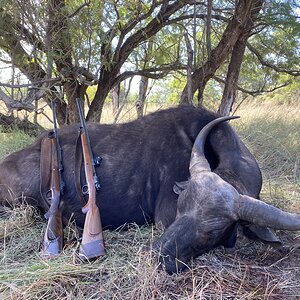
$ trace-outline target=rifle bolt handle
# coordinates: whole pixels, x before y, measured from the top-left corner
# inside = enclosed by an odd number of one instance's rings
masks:
[[[102,159],[102,157],[98,156],[94,159],[94,163],[95,167],[99,167],[101,163]]]

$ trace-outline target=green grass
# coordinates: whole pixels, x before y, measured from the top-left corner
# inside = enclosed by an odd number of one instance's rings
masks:
[[[7,156],[9,154],[15,151],[20,150],[29,144],[34,141],[34,138],[23,132],[19,130],[14,130],[8,131],[6,130],[5,132],[1,131],[1,126],[0,129],[0,160]]]
[[[92,263],[81,263],[77,255],[78,241],[66,248],[61,256],[52,260],[46,260],[39,256],[38,249],[45,223],[44,219],[31,207],[24,204],[14,209],[2,212],[0,223],[0,299],[167,299],[300,299],[300,233],[277,232],[284,243],[282,248],[273,248],[258,242],[253,242],[240,235],[236,247],[232,249],[218,248],[194,260],[187,271],[181,274],[169,276],[160,267],[156,256],[147,251],[152,242],[162,233],[161,229],[153,227],[138,227],[134,225],[127,231],[104,232],[108,254]],[[262,198],[269,202],[291,211],[300,211],[299,201],[300,173],[300,149],[299,145],[300,111],[298,106],[246,105],[236,113],[243,118],[232,123],[257,158],[263,173],[264,182]],[[4,135],[0,142],[0,157],[25,146],[32,140],[19,132]],[[79,236],[74,224],[70,224],[64,231],[68,240]]]

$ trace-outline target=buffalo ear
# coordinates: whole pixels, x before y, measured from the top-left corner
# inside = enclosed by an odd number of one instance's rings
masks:
[[[260,240],[266,243],[268,243],[274,246],[278,245],[279,247],[282,243],[278,238],[274,232],[270,229],[266,227],[262,227],[254,224],[243,224],[241,223],[243,230],[244,235],[253,240]]]
[[[173,190],[175,194],[180,195],[182,191],[186,189],[189,183],[189,181],[184,181],[182,182],[175,182],[174,187],[173,185]]]

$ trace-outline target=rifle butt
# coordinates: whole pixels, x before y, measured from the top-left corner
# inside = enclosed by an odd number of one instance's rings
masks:
[[[49,259],[54,258],[61,254],[63,247],[64,240],[63,235],[62,215],[60,211],[57,212],[57,213],[49,216],[47,227],[45,232],[44,237],[42,244],[41,254],[43,258]]]
[[[84,260],[92,260],[105,255],[105,247],[102,228],[99,209],[95,204],[93,207],[89,209],[86,208],[87,211],[85,220],[84,229],[82,237],[82,242],[80,246],[79,253],[80,258]]]

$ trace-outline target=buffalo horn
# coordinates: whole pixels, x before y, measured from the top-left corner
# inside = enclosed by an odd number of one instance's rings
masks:
[[[237,116],[223,116],[225,117],[220,117],[210,122],[204,127],[202,129],[197,136],[192,149],[190,165],[189,168],[191,176],[198,174],[199,172],[206,171],[211,171],[209,164],[204,154],[204,147],[206,138],[209,133],[214,126],[222,122],[233,119],[240,118]]]
[[[245,195],[241,195],[238,202],[238,215],[239,219],[244,220],[263,227],[270,227],[274,229],[287,230],[300,230],[300,214],[290,213],[283,211],[280,209],[268,204],[264,202]]]

